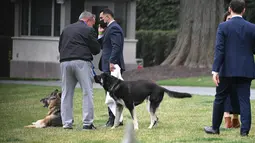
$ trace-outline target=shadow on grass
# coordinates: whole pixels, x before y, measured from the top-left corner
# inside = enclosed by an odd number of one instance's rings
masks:
[[[225,139],[219,138],[215,138],[217,137],[213,138],[212,137],[210,138],[197,138],[190,140],[191,139],[183,140],[178,140],[178,142],[198,142],[196,141],[203,142],[209,142],[218,141],[222,141]]]
[[[7,138],[7,139],[0,141],[3,142],[19,142],[24,141],[18,138]]]

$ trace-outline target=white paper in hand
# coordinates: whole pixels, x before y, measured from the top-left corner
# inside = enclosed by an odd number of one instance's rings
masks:
[[[109,94],[109,92],[107,92],[105,103],[106,103],[114,115],[115,117],[116,113],[116,104],[114,100]],[[122,76],[121,75],[121,67],[120,69],[119,65],[115,64],[114,66],[115,68],[113,72],[111,72],[111,75],[118,78],[119,79],[123,80]],[[121,115],[120,121],[124,120],[123,119],[123,115]]]

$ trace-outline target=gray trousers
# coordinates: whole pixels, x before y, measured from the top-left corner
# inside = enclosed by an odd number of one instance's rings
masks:
[[[89,125],[93,123],[94,118],[94,114],[93,93],[93,80],[92,69],[92,65],[90,62],[79,60],[74,60],[72,61],[63,62],[60,64],[62,79],[62,86],[61,107],[61,114],[63,126],[72,126],[73,118],[73,99],[75,87],[78,81],[80,85],[80,86],[82,90],[83,98],[82,106],[83,118],[83,125]]]

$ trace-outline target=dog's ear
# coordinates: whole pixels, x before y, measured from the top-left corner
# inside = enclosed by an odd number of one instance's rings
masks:
[[[102,80],[104,81],[108,79],[110,76],[111,78],[111,74],[107,73],[103,73],[100,75]]]
[[[58,93],[58,89],[55,89],[54,91],[50,93],[49,98],[50,96],[54,96]]]
[[[55,94],[59,92],[58,89],[55,89],[53,92],[53,94]]]
[[[61,98],[62,92],[59,92],[57,95],[58,98]]]
[[[111,74],[105,73],[103,73],[100,75],[102,79],[106,79],[104,78],[110,75]]]

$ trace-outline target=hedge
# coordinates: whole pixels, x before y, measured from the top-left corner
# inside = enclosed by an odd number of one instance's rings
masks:
[[[178,17],[180,6],[180,0],[137,0],[136,17],[136,30],[172,30],[177,28],[178,26]]]
[[[137,58],[143,59],[143,66],[146,67],[151,66],[158,65],[163,62],[170,53],[173,48],[175,44],[177,35],[177,31],[152,31],[140,30],[136,32],[136,39],[138,39],[136,54],[136,58]]]

